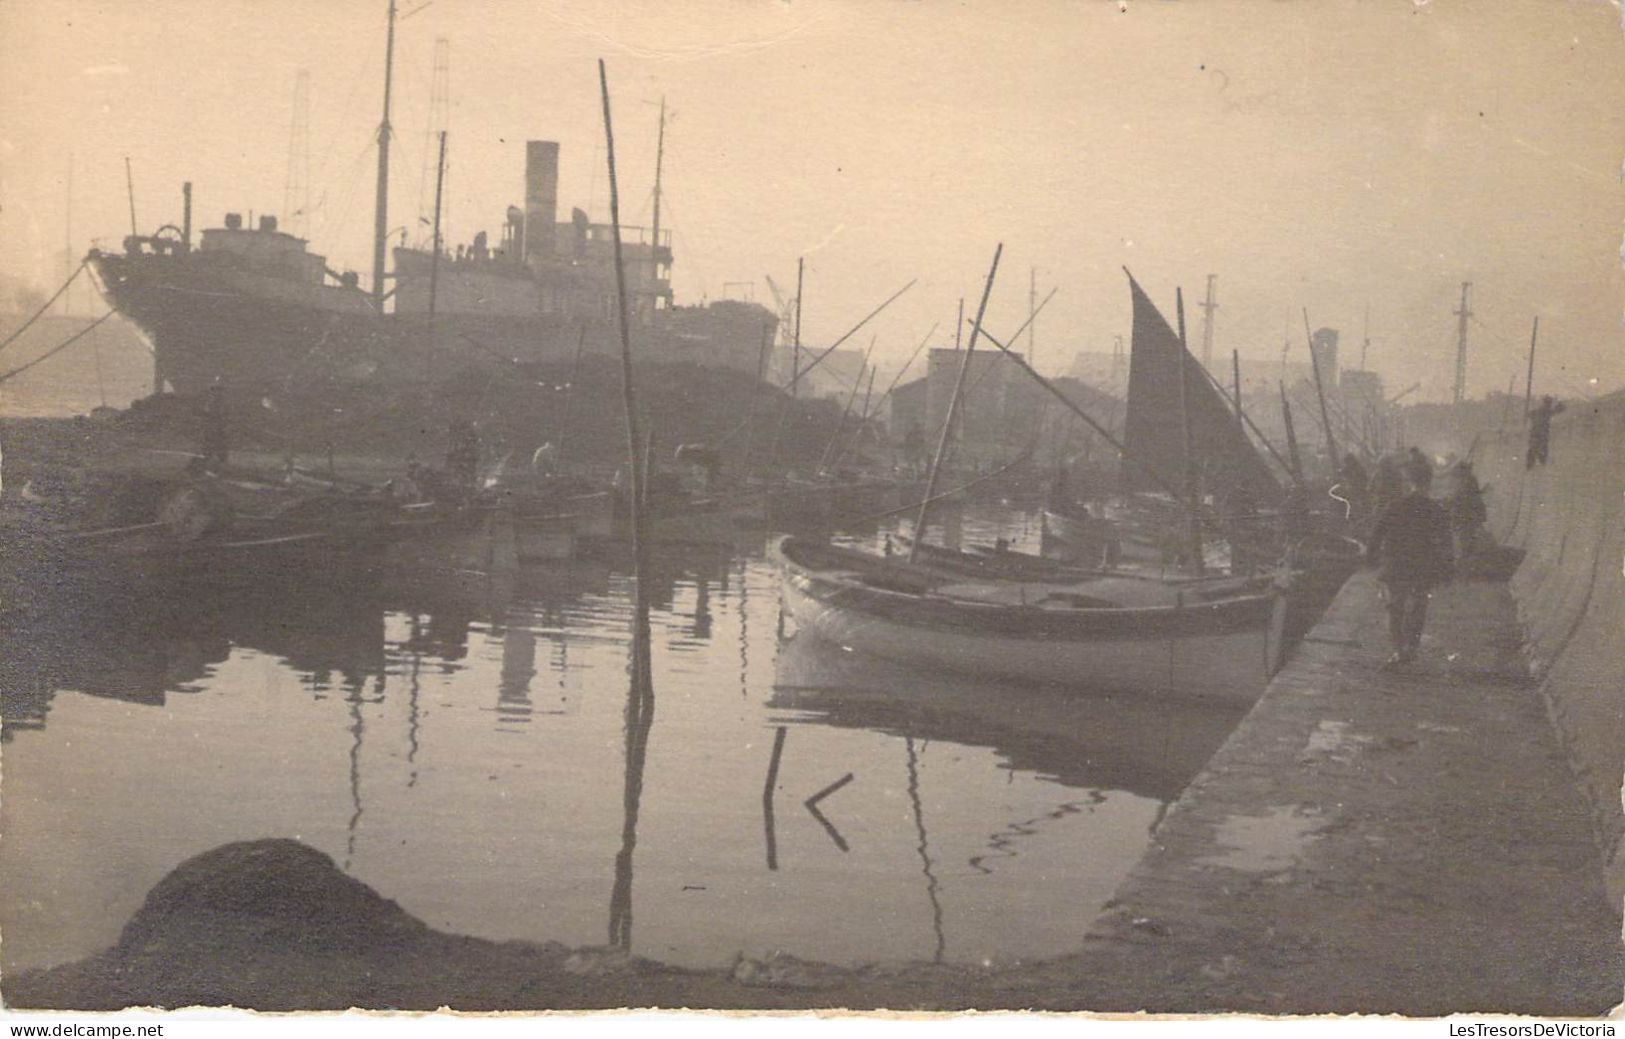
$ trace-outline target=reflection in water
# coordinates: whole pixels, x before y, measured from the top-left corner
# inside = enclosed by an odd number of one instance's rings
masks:
[[[987,837],[987,851],[971,857],[968,862],[969,866],[982,874],[991,875],[994,871],[989,859],[1012,859],[1017,856],[1021,839],[1039,834],[1044,826],[1076,813],[1088,811],[1105,802],[1105,795],[1097,790],[1089,792],[1087,799],[1064,802],[1038,817],[1011,823]]]
[[[936,942],[932,962],[939,963],[943,961],[946,943],[943,922],[943,910],[938,893],[938,881],[932,870],[932,865],[928,849],[928,839],[923,817],[919,788],[918,759],[913,738],[908,736],[905,741],[908,771],[908,781],[907,788],[919,840],[918,849],[926,882],[927,896],[931,905],[933,930]]]
[[[522,725],[531,722],[532,706],[529,694],[530,682],[535,675],[536,636],[529,628],[520,624],[507,627],[502,643],[502,660],[496,711],[499,717],[499,729],[509,725]]]
[[[363,811],[361,796],[361,754],[364,730],[362,710],[362,690],[359,683],[351,683],[346,698],[351,719],[350,732],[352,736],[349,759],[349,790],[353,809],[347,827],[346,853],[343,868],[348,870],[354,855],[359,826]]]
[[[749,697],[749,657],[748,653],[749,639],[749,620],[750,612],[748,588],[749,583],[745,576],[746,561],[741,557],[738,585],[739,613],[740,617],[739,646],[740,667],[739,672],[740,692],[742,700]]]
[[[711,638],[712,620],[710,605],[709,582],[707,575],[702,571],[696,575],[696,602],[691,631],[694,638],[701,640],[707,640]]]
[[[1044,956],[1074,949],[1088,921],[1144,847],[1146,830],[1233,726],[1238,712],[1050,693],[901,671],[777,631],[779,577],[757,552],[722,560],[713,553],[664,552],[654,563],[642,612],[624,560],[526,569],[514,589],[407,588],[356,581],[138,602],[95,601],[0,636],[6,771],[0,814],[0,968],[75,959],[108,945],[154,883],[188,855],[243,837],[291,836],[311,844],[436,928],[486,937],[594,944],[604,937],[603,863],[613,860],[608,935],[611,945],[681,965],[712,966],[776,950],[839,962]],[[652,639],[630,655],[629,633],[640,611]],[[661,682],[661,744],[652,745],[655,673]],[[988,525],[966,512],[965,539],[983,539]],[[632,928],[634,865],[640,886],[636,940]],[[120,847],[116,864],[88,849]]]
[[[411,769],[407,784],[408,788],[416,786],[419,776],[417,765],[417,756],[420,748],[419,737],[421,714],[420,704],[421,688],[421,666],[422,654],[414,648],[410,648],[411,661],[408,673],[409,689],[408,730],[408,747],[407,762]],[[421,618],[415,613],[411,616],[408,643],[408,647],[415,647],[421,631]]]
[[[1071,787],[1121,789],[1164,802],[1177,798],[1198,765],[1212,756],[1245,711],[1245,707],[1205,702],[1169,702],[1136,697],[1072,695],[1064,691],[995,685],[959,676],[923,673],[854,655],[812,639],[795,636],[780,647],[771,706],[794,712],[793,719],[995,749],[1013,771],[1038,773]]]
[[[647,566],[641,558],[635,580],[628,690],[625,711],[624,734],[625,755],[621,846],[615,860],[615,876],[611,899],[608,941],[611,946],[629,951],[631,947],[633,863],[649,736],[653,721],[654,701]]]
[[[788,731],[786,726],[776,726],[774,742],[762,796],[767,869],[771,871],[778,871],[777,851],[777,839],[774,812],[774,800],[781,760]]]
[[[838,849],[844,853],[850,851],[850,847],[841,833],[819,809],[819,802],[853,781],[855,775],[849,772],[842,777],[808,798],[804,804],[811,815],[823,828]]]

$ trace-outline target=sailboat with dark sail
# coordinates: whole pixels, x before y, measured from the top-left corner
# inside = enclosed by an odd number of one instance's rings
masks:
[[[1252,701],[1262,688],[1274,655],[1270,628],[1278,591],[1269,577],[1160,578],[1137,574],[1088,573],[1060,568],[1035,573],[977,572],[939,564],[916,537],[907,563],[825,543],[793,537],[777,540],[771,554],[782,569],[785,610],[799,629],[847,649],[909,665],[1101,693],[1114,692]],[[970,356],[981,333],[981,317],[999,260],[996,254],[954,398],[943,425],[942,444],[950,437]],[[1165,492],[1178,487],[1163,463],[1146,461],[1142,469]],[[922,532],[943,450],[940,444],[915,531]],[[1171,499],[1190,510],[1196,527],[1194,495],[1173,492]],[[1044,382],[1025,362],[1015,359],[1028,374]],[[988,335],[989,341],[1014,358],[1008,349]]]
[[[1043,517],[1044,554],[1071,562],[1099,564],[1105,544],[1115,541],[1125,561],[1167,563],[1199,571],[1216,563],[1230,569],[1245,568],[1245,558],[1260,556],[1259,515],[1280,503],[1284,491],[1263,457],[1249,439],[1242,421],[1137,281],[1129,274],[1133,319],[1120,487],[1122,496],[1093,506],[1058,496],[1046,504]],[[1200,508],[1209,527],[1222,520],[1224,538],[1210,543],[1193,544],[1191,506]],[[1165,492],[1168,487],[1184,487],[1189,503],[1181,503]]]

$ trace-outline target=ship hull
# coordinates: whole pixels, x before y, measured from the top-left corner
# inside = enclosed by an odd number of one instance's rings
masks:
[[[570,360],[579,346],[588,353],[619,353],[618,328],[600,315],[442,313],[431,324],[425,313],[380,314],[369,295],[350,286],[300,284],[224,264],[198,253],[160,256],[92,253],[91,262],[114,307],[147,335],[154,349],[157,376],[178,394],[197,394],[218,382],[242,395],[282,401],[305,399],[331,400],[392,387],[438,383],[468,371],[516,370],[527,365]],[[708,318],[705,308],[679,308],[633,330],[633,350],[659,360],[755,370],[761,335],[760,326],[725,317]]]

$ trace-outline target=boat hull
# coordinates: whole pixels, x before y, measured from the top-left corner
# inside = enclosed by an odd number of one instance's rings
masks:
[[[1240,703],[1255,701],[1267,680],[1272,651],[1270,625],[1275,599],[1267,595],[1158,610],[1053,611],[1037,607],[990,606],[867,592],[799,565],[775,550],[783,571],[784,608],[796,627],[843,648],[911,666],[1104,694],[1129,693]]]

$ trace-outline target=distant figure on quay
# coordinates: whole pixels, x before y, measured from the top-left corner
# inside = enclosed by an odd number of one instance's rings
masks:
[[[1553,396],[1547,395],[1542,398],[1541,403],[1529,412],[1530,424],[1528,447],[1526,458],[1526,469],[1532,469],[1537,463],[1544,466],[1548,458],[1551,422],[1555,415],[1565,410],[1565,404],[1553,400]]]

